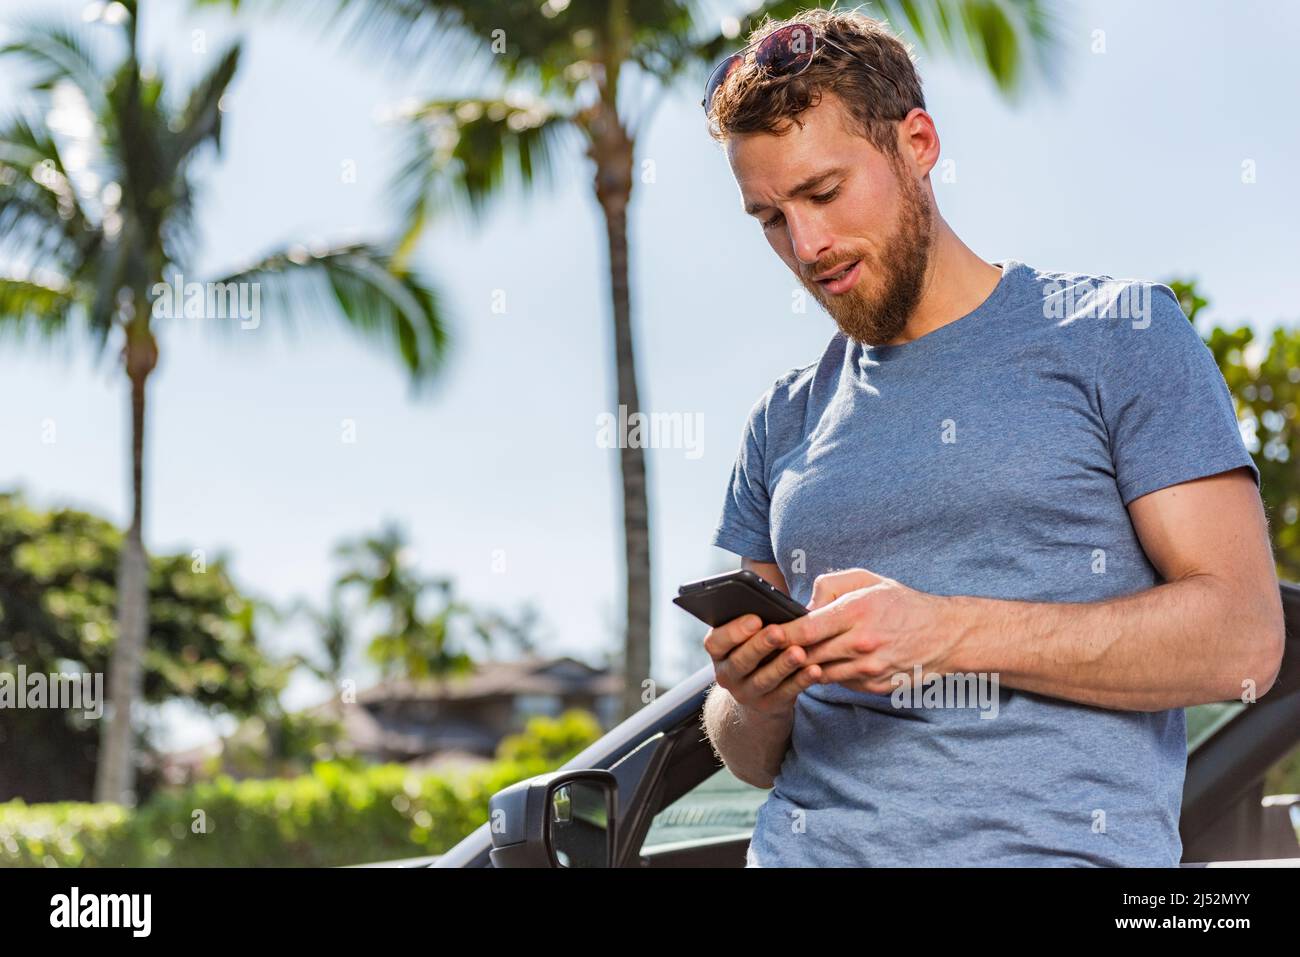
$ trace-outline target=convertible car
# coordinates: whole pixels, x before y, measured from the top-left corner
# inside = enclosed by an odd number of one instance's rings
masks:
[[[511,785],[492,797],[489,820],[442,855],[373,865],[411,867],[743,867],[757,809],[770,792],[740,782],[718,761],[701,729],[702,706],[714,679],[710,664],[607,733],[557,771]],[[1273,689],[1256,703],[1226,702],[1187,709],[1188,753],[1180,828],[1184,849],[1183,866],[1300,866],[1300,795],[1264,795],[1265,772],[1300,747],[1300,586],[1287,582],[1281,585],[1288,632],[1282,671]]]

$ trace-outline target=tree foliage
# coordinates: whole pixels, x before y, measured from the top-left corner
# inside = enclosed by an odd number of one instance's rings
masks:
[[[21,665],[28,674],[74,673],[105,674],[117,635],[115,575],[124,535],[108,521],[71,507],[41,511],[28,506],[20,494],[0,494],[0,669],[16,675]],[[271,660],[258,643],[258,601],[241,594],[230,579],[224,558],[171,553],[151,558],[148,589],[152,631],[144,663],[144,702],[155,706],[182,698],[208,713],[241,716],[275,714],[279,694],[296,662]],[[77,711],[0,708],[0,799],[21,794],[27,800],[86,798],[91,794],[98,744],[98,723]],[[149,731],[143,730],[141,745],[150,752]]]
[[[1203,336],[1220,369],[1231,392],[1244,440],[1261,475],[1261,491],[1279,575],[1293,581],[1300,580],[1300,441],[1300,330],[1281,322],[1267,334],[1260,337],[1248,323],[1232,327],[1214,326]],[[1209,306],[1209,300],[1199,291],[1194,280],[1174,280],[1167,284],[1173,289],[1189,319],[1195,324],[1197,313]]]

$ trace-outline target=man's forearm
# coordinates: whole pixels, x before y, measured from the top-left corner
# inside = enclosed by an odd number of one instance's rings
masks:
[[[1255,607],[1218,578],[1195,575],[1127,596],[1098,603],[1038,603],[967,597],[949,598],[946,613],[959,638],[945,671],[998,673],[1000,683],[1016,688],[1106,708],[1150,711],[1239,698],[1248,687],[1261,696],[1274,682],[1282,635],[1280,598],[1273,606]]]
[[[769,788],[776,777],[788,748],[793,724],[793,714],[782,717],[774,717],[743,707],[722,687],[715,685],[706,699],[703,716],[705,730],[715,750],[732,773],[742,781],[757,787]]]

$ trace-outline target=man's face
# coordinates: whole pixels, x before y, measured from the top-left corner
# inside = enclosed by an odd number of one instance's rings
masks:
[[[826,91],[818,105],[805,111],[785,136],[760,133],[731,136],[726,151],[747,212],[759,220],[770,245],[848,337],[864,343],[880,345],[894,340],[903,331],[921,294],[928,264],[933,224],[930,199],[916,177],[875,149],[866,138],[851,132],[850,119],[837,95]]]

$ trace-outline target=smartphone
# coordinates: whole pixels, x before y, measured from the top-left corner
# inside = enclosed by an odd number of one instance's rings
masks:
[[[673,602],[710,626],[716,627],[748,614],[756,614],[765,625],[788,622],[807,614],[807,609],[749,569],[741,569],[680,585],[678,595]]]

